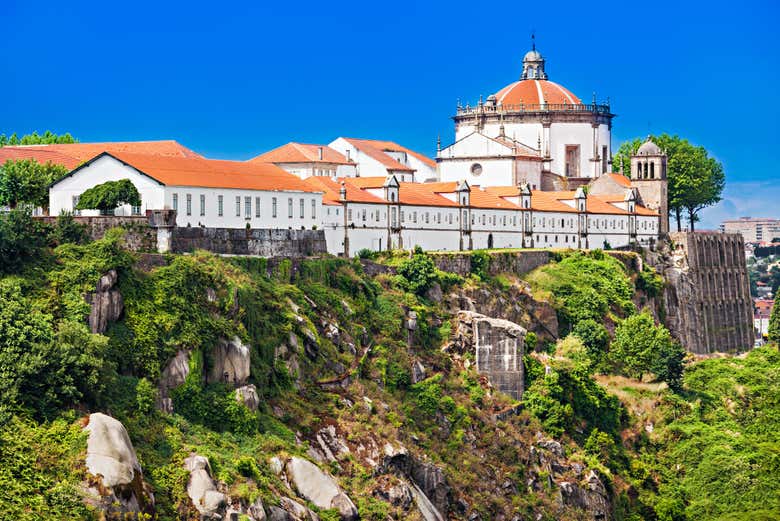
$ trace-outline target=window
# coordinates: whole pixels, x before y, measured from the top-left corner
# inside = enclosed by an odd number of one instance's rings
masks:
[[[241,200],[240,196],[236,196],[235,199],[235,213],[236,217],[240,217],[241,213]]]
[[[186,215],[190,216],[192,213],[192,195],[190,194],[186,194]]]
[[[479,163],[476,163],[472,164],[470,169],[471,173],[475,176],[477,176],[481,175],[482,171],[482,167]]]
[[[352,209],[349,209],[347,215],[349,221],[352,221],[353,217]]]
[[[174,211],[178,211],[178,194],[174,193],[173,195],[172,193],[172,207]]]
[[[650,179],[654,179],[654,162],[652,163],[650,163]]]
[[[80,195],[75,195],[77,196],[72,196],[72,212],[74,216],[76,216],[80,215],[80,210],[77,210],[76,208],[78,204],[80,197]]]
[[[567,177],[579,177],[580,171],[580,149],[579,145],[566,145],[565,170]]]
[[[425,215],[425,222],[426,224],[429,223],[429,212],[426,212]]]
[[[366,209],[363,209],[361,214],[362,218],[362,221],[365,222],[366,220]]]
[[[305,206],[304,199],[300,199],[299,202],[299,210],[300,218],[303,219],[304,217],[304,210]]]
[[[317,200],[313,199],[311,201],[311,215],[312,219],[315,219],[316,217],[316,201]]]
[[[606,145],[602,146],[602,173],[606,173],[608,168],[608,148]]]
[[[200,207],[200,214],[201,216],[205,216],[205,194],[201,194],[199,197]]]
[[[222,217],[223,215],[223,195],[218,195],[218,216]]]
[[[261,207],[261,198],[259,197],[255,197],[255,217],[260,217],[261,215],[260,211]]]
[[[400,212],[400,221],[401,223],[405,222],[405,213],[402,209]]]
[[[277,218],[277,199],[278,198],[274,197],[272,199],[272,218]]]
[[[245,197],[244,202],[244,214],[246,219],[251,219],[251,206],[252,198],[250,197]]]
[[[293,209],[293,200],[292,198],[288,198],[288,218],[292,219],[294,214]]]

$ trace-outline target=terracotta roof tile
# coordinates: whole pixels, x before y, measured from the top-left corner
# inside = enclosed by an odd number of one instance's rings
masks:
[[[53,150],[46,150],[18,147],[2,147],[0,150],[0,165],[7,161],[26,160],[32,159],[41,164],[50,163],[64,166],[70,170],[79,165],[82,161],[74,157],[69,156]]]
[[[202,158],[202,156],[173,140],[155,141],[119,142],[33,145],[8,146],[0,148],[0,161],[7,159],[34,159],[39,162],[51,161],[71,169],[103,152],[121,152],[143,154],[178,157]]]
[[[351,184],[355,186],[363,189],[370,188],[379,188],[383,187],[388,177],[378,176],[368,176],[366,177],[358,177],[342,178]]]
[[[385,153],[387,151],[400,152],[404,152],[416,158],[434,170],[437,166],[435,160],[423,155],[408,148],[391,141],[348,138],[343,138],[348,142],[361,151],[383,164],[387,168],[391,170],[408,171],[414,171],[414,169],[403,164],[397,161]]]
[[[323,192],[323,200],[333,204],[341,204],[340,199],[341,179],[337,180],[322,176],[313,176],[306,179],[304,183],[312,189]],[[385,203],[384,199],[376,196],[362,189],[351,182],[354,178],[345,178],[346,197],[348,202],[373,203]]]
[[[315,192],[319,191],[308,186],[299,178],[270,163],[249,163],[241,161],[211,160],[213,159],[178,157],[116,152],[109,154],[167,186],[191,186],[215,188],[258,190]]]
[[[624,175],[617,173],[608,173],[607,175],[613,180],[617,183],[624,187],[629,188],[631,184],[630,180]]]
[[[582,104],[581,100],[567,89],[556,83],[546,80],[540,80],[528,79],[515,82],[498,91],[495,95],[499,104],[506,105],[512,105],[529,104],[536,105],[544,103],[551,104],[562,104],[577,105]]]
[[[403,204],[418,206],[442,206],[453,207],[460,205],[431,190],[426,183],[400,183],[399,194],[399,201]]]
[[[349,165],[354,163],[339,152],[325,145],[309,144],[291,142],[267,152],[249,160],[248,162],[292,163],[323,163]],[[322,148],[323,157],[319,160],[319,149]]]

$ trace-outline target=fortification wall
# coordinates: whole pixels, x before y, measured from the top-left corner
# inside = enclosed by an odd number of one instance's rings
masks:
[[[180,227],[171,229],[171,251],[175,253],[183,253],[201,249],[220,254],[247,255],[266,257],[301,257],[327,253],[324,230],[254,229],[203,228],[199,227],[185,228]]]
[[[125,230],[125,240],[130,250],[148,252],[157,250],[157,231],[150,227],[146,216],[74,216],[73,221],[86,226],[86,231],[92,240],[101,239],[109,229],[120,227]],[[56,225],[57,216],[44,216],[35,218],[50,225]]]
[[[670,253],[655,267],[665,275],[667,282],[664,298],[667,326],[688,351],[699,354],[718,352],[740,352],[753,346],[752,310],[742,235],[711,232],[677,232],[668,234],[672,244]]]

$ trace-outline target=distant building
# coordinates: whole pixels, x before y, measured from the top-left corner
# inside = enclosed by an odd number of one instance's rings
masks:
[[[248,163],[272,163],[303,179],[313,176],[338,177],[355,177],[357,173],[357,164],[338,151],[326,145],[308,144],[291,142],[249,160]]]
[[[767,336],[770,316],[775,300],[758,298],[754,300],[754,324],[757,336]]]
[[[391,141],[349,138],[339,137],[329,144],[329,147],[343,154],[347,159],[356,163],[356,177],[380,177],[395,176],[399,182],[422,182],[436,179],[436,162],[422,154]]]
[[[720,230],[729,233],[740,233],[746,243],[759,243],[764,242],[769,243],[775,238],[780,238],[780,219],[770,218],[762,218],[743,217],[733,220],[726,220],[721,223]]]

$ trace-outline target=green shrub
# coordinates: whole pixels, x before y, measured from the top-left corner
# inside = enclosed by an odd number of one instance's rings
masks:
[[[471,273],[478,276],[482,280],[487,280],[489,273],[490,256],[485,250],[476,250],[471,253]]]
[[[367,248],[364,248],[359,250],[356,254],[358,258],[363,259],[369,259],[367,260],[375,259],[379,253]]]
[[[0,212],[0,275],[17,271],[22,268],[25,264],[35,260],[41,256],[46,242],[46,227],[39,222],[33,219],[29,211],[25,210],[14,210],[7,213]]]
[[[402,277],[405,282],[405,289],[411,292],[421,296],[438,280],[437,268],[431,258],[423,253],[416,253],[409,259],[404,260],[398,268],[397,272]]]

